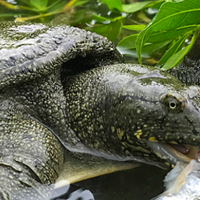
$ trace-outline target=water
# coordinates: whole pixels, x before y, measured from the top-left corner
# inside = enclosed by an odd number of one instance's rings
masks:
[[[188,164],[180,162],[177,162],[176,166],[166,175],[166,171],[161,170],[156,167],[145,165],[131,170],[123,171],[94,178],[77,183],[62,189],[67,191],[65,195],[60,198],[51,199],[54,200],[110,200],[175,200],[200,200],[200,163],[193,160]],[[163,185],[165,185],[165,192],[163,186]]]
[[[62,188],[65,190],[65,194],[51,200],[93,200],[93,199],[98,200],[149,200],[154,197],[158,195],[164,191],[163,180],[167,172],[167,171],[161,169],[156,167],[143,164],[142,166],[131,170],[121,171],[110,174],[105,175],[82,181],[74,184],[71,184],[69,188]],[[76,196],[80,198],[72,199]],[[76,195],[74,197],[69,194]]]

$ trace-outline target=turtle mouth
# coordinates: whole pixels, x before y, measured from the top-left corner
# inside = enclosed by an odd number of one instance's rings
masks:
[[[172,144],[166,144],[167,147],[172,154],[178,158],[176,159],[179,159],[186,162],[190,162],[192,160],[200,161],[200,152],[198,148],[199,147],[188,145]]]
[[[190,145],[178,144],[165,143],[157,142],[148,142],[151,148],[157,156],[164,160],[166,164],[171,165],[169,164],[174,164],[178,161],[186,162],[188,163],[192,160],[200,161],[200,152],[198,147]]]

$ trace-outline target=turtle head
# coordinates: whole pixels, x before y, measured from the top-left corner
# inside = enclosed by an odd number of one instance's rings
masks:
[[[142,68],[133,66],[126,66],[129,70],[128,75],[122,74],[120,84],[114,83],[111,78],[109,87],[111,99],[111,110],[107,119],[109,123],[114,121],[115,125],[116,133],[127,153],[131,155],[140,156],[147,160],[162,162],[166,164],[174,164],[178,161],[183,161],[188,162],[192,159],[199,160],[198,147],[200,144],[200,108],[199,110],[200,91],[199,87],[192,86],[190,87],[185,87],[177,80],[166,72],[164,72],[154,69],[146,68],[145,74],[141,72]],[[118,80],[120,80],[120,76],[118,75]]]
[[[78,88],[81,95],[76,93],[76,98],[69,94],[68,106],[70,123],[80,139],[87,147],[91,148],[93,153],[113,159],[124,160],[134,160],[151,163],[150,164],[164,166],[160,163],[173,164],[180,160],[188,162],[196,157],[198,153],[198,149],[193,146],[198,146],[200,142],[200,115],[199,104],[200,92],[199,88],[194,86],[190,87],[183,86],[181,82],[176,79],[168,73],[157,69],[143,66],[135,66],[131,65],[117,64],[118,65],[106,66],[90,70],[71,78],[73,82],[72,88]],[[77,78],[78,83],[74,81]]]

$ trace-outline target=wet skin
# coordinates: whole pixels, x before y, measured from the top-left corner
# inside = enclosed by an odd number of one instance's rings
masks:
[[[93,69],[92,70],[68,76],[63,76],[64,93],[66,97],[68,114],[70,121],[71,127],[85,146],[90,148],[92,154],[97,154],[101,152],[102,156],[113,159],[124,160],[133,160],[148,161],[153,164],[157,165],[159,161],[173,163],[177,161],[171,157],[163,157],[154,151],[147,141],[154,142],[164,142],[176,144],[184,144],[199,145],[199,106],[198,102],[199,94],[199,87],[183,87],[182,83],[166,72],[163,72],[150,67],[118,64]],[[74,91],[72,96],[70,91]]]
[[[179,158],[162,154],[150,144],[154,142],[166,142],[164,143],[199,145],[200,137],[199,87],[187,87],[168,73],[150,67],[126,64],[122,64],[122,57],[107,39],[92,33],[77,29],[64,26],[50,27],[45,25],[29,24],[15,25],[17,24],[1,24],[0,59],[0,150],[0,199],[27,199],[27,195],[31,199],[45,199],[49,198],[52,188],[50,184],[55,182],[65,167],[68,179],[73,177],[80,169],[89,173],[90,165],[96,167],[95,163],[104,170],[95,174],[98,175],[122,169],[121,167],[115,167],[111,160],[115,161],[144,162],[162,167],[176,162]],[[73,163],[78,163],[81,168],[73,169]],[[87,178],[80,175],[75,181]],[[89,174],[88,178],[96,175]],[[111,163],[109,168],[107,163]]]

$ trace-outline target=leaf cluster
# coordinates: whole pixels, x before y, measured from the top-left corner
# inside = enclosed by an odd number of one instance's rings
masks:
[[[158,61],[153,60],[157,67],[160,67],[166,70],[178,65],[189,51],[194,43],[200,28],[200,0],[169,0],[163,1],[163,0],[139,2],[130,4],[122,4],[120,0],[100,0],[106,4],[111,12],[118,12],[117,16],[111,18],[94,15],[94,19],[107,25],[100,28],[95,26],[94,31],[107,37],[113,41],[118,35],[122,34],[122,29],[132,30],[135,33],[124,37],[118,44],[118,49],[125,54],[134,54],[136,50],[139,63],[142,63],[142,57],[149,56],[156,52],[161,52],[161,55]],[[143,10],[148,8],[155,9],[159,9],[159,10],[147,26],[144,19],[141,24],[137,23],[129,25],[125,25],[130,14]]]
[[[100,3],[107,5],[108,9],[106,16],[103,14],[93,15],[93,21],[95,25],[92,29],[92,31],[96,32],[104,36],[105,36],[112,41],[116,41],[115,40],[120,38],[121,34],[123,34],[123,28],[136,31],[141,31],[145,26],[146,22],[145,24],[138,24],[138,21],[143,21],[147,20],[149,23],[150,19],[146,17],[139,17],[139,13],[140,11],[148,8],[157,4],[161,2],[164,2],[164,0],[148,1],[132,3],[128,4],[124,4],[119,0],[100,0]],[[135,21],[137,21],[135,25],[124,25],[128,23],[130,24],[135,23]],[[130,19],[135,17],[135,15],[137,19]],[[139,18],[143,18],[142,20]]]
[[[150,45],[153,47],[158,44],[162,45],[164,43],[169,42],[170,47],[160,60],[157,65],[158,66],[164,69],[169,69],[179,64],[182,60],[184,56],[188,53],[192,46],[197,36],[200,26],[200,0],[186,0],[182,1],[169,1],[162,4],[158,13],[153,19],[138,35],[135,42],[135,46],[137,50],[138,59],[141,64],[141,56],[142,48],[146,45]],[[189,45],[185,46],[185,40],[190,36],[192,36],[192,39]]]
[[[4,0],[0,0],[0,4],[9,9],[15,11],[8,14],[0,14],[0,17],[12,16],[15,17],[15,21],[19,22],[31,20],[40,19],[41,22],[44,22],[44,19],[49,16],[54,16],[52,15],[60,14],[66,12],[70,12],[71,9],[75,7],[79,6],[88,2],[88,0],[71,0],[68,2],[64,0],[16,0],[16,2],[8,3]]]

